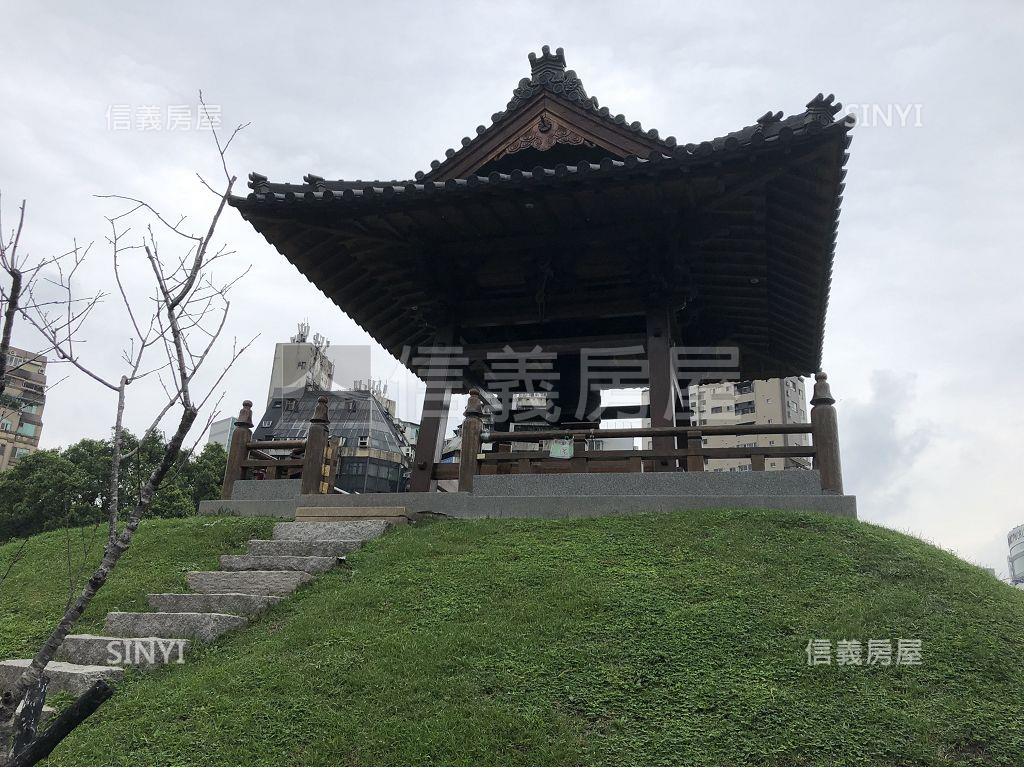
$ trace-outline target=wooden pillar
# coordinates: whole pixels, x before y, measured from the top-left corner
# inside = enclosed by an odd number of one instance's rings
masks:
[[[304,495],[320,493],[323,480],[325,459],[326,452],[329,440],[329,421],[328,398],[322,395],[318,398],[318,402],[311,419],[305,449],[301,480],[300,493]]]
[[[244,470],[242,464],[248,456],[249,446],[252,436],[252,401],[245,400],[235,424],[229,446],[222,489],[222,499],[230,499],[232,494],[234,482],[239,479],[243,479]]]
[[[458,491],[472,492],[474,478],[478,471],[478,456],[481,446],[481,434],[483,426],[483,406],[479,390],[475,388],[470,391],[470,395],[464,415],[464,420],[461,432],[461,455],[458,487]]]
[[[671,336],[671,316],[668,304],[661,303],[650,306],[647,315],[647,348],[649,371],[649,413],[652,427],[675,427],[674,390],[671,354],[672,341]],[[675,449],[676,441],[674,437],[653,437],[652,448],[656,451],[670,452]],[[659,458],[653,461],[653,471],[673,471],[677,463],[674,459]]]
[[[811,417],[813,444],[815,449],[814,468],[820,472],[822,489],[828,493],[843,494],[843,487],[836,411],[834,405],[835,401],[831,394],[827,376],[823,371],[816,374],[811,405]]]
[[[441,367],[443,375],[438,376],[436,369],[426,382],[427,386],[421,418],[419,434],[410,480],[410,491],[417,492],[436,491],[437,482],[433,479],[434,467],[440,461],[446,431],[451,399],[452,382],[448,377],[448,358],[436,361]],[[444,328],[436,335],[433,343],[437,347],[449,347],[453,343],[454,335],[451,328]],[[431,368],[435,367],[435,362],[431,361]]]

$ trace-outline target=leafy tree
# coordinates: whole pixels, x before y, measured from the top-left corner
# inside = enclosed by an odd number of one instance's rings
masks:
[[[202,500],[211,500],[220,498],[227,459],[227,453],[223,446],[218,443],[208,443],[189,465],[191,472],[192,499],[194,505],[197,509]]]
[[[194,515],[196,511],[192,498],[187,489],[175,484],[168,484],[160,489],[156,495],[149,511],[151,517],[164,517],[168,518]]]
[[[62,527],[84,525],[99,520],[103,514],[94,491],[93,479],[80,467],[57,451],[39,451],[23,458],[12,468],[0,475],[0,541]]]
[[[112,456],[112,440],[84,439],[64,449],[40,451],[23,458],[9,470],[0,474],[0,542],[62,527],[90,524],[103,517],[110,495],[109,481]],[[201,501],[219,498],[226,461],[226,451],[218,444],[209,444],[192,457],[184,452],[155,495],[149,514],[158,517],[181,517],[195,514]],[[158,433],[149,437],[140,445],[137,437],[126,431],[122,436],[123,459],[119,476],[119,506],[125,511],[137,504],[145,482],[163,456],[166,446],[165,436]]]

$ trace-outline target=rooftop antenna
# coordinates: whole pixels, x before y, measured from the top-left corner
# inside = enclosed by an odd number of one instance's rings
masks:
[[[308,320],[298,323],[298,333],[291,339],[292,343],[305,343],[307,340],[309,335],[310,327]]]

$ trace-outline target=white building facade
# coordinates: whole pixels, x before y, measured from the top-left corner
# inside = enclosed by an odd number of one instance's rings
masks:
[[[1011,530],[1007,536],[1009,550],[1008,563],[1009,576],[1012,584],[1024,585],[1024,525],[1020,525]]]
[[[758,380],[697,385],[689,387],[689,400],[692,413],[691,423],[696,426],[710,425],[756,425],[809,423],[809,416],[804,379],[800,377],[790,377],[782,379]],[[704,446],[716,448],[760,448],[810,445],[809,435],[768,435],[749,436],[710,436],[703,439]],[[711,459],[705,461],[706,471],[749,471],[751,467],[750,459]],[[765,470],[811,469],[810,458],[766,458]]]

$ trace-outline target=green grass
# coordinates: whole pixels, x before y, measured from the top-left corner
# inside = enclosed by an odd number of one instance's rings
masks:
[[[250,627],[194,654],[186,664],[128,678],[111,701],[60,746],[51,759],[59,764],[615,764],[771,764],[1020,763],[1024,760],[1024,653],[1024,595],[947,553],[898,533],[853,521],[798,514],[725,511],[590,520],[441,522],[396,530],[350,557],[351,569],[324,575]],[[914,667],[808,667],[804,648],[810,638],[921,638],[924,664]],[[157,532],[166,544],[191,553],[206,531],[190,520],[144,529],[142,542]]]
[[[185,571],[217,569],[219,554],[243,551],[248,538],[269,537],[273,521],[259,519],[191,517],[183,519],[155,519],[143,521],[130,549],[125,553],[107,584],[98,594],[75,630],[84,633],[101,633],[104,616],[111,610],[149,610],[145,597],[150,592],[186,591]],[[0,659],[32,657],[65,611],[70,594],[78,595],[85,581],[101,560],[106,531],[105,526],[52,532],[0,545],[0,578],[20,551],[20,557],[0,587]]]

